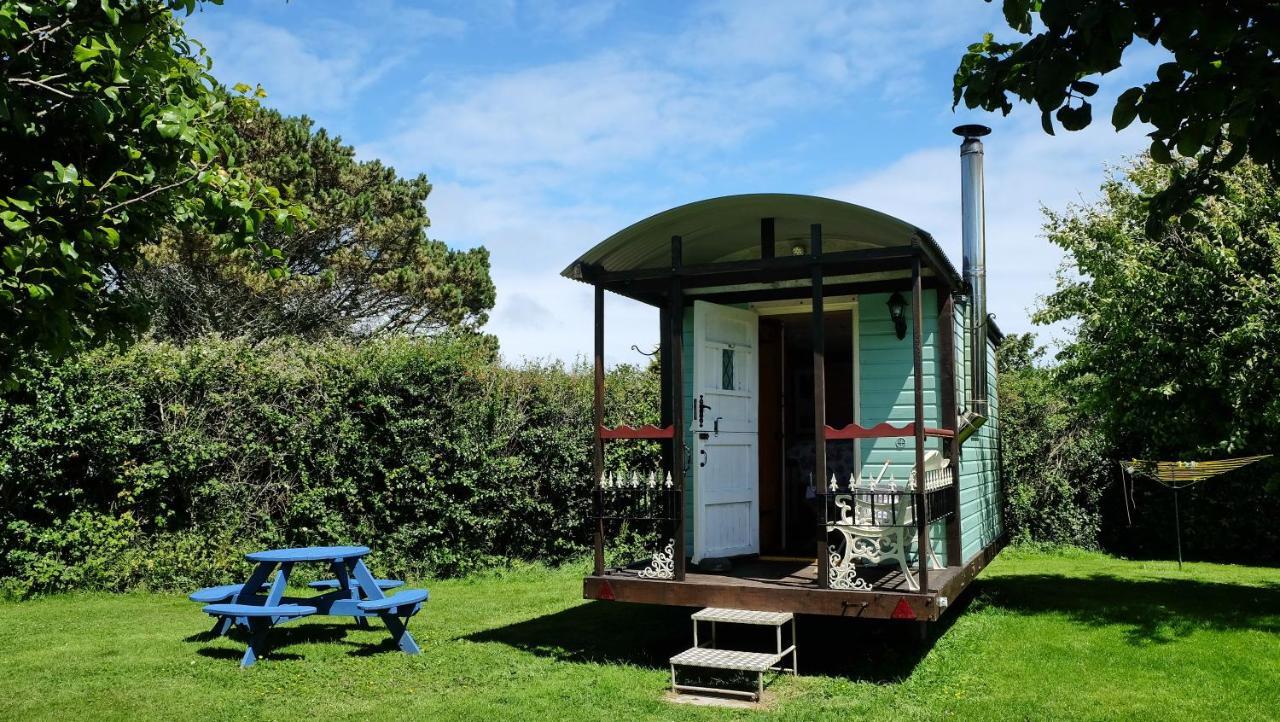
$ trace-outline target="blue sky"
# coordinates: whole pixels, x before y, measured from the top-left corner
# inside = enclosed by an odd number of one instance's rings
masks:
[[[647,215],[693,200],[740,192],[793,192],[831,196],[891,213],[930,231],[959,265],[958,141],[949,130],[960,122],[982,122],[996,129],[987,142],[988,267],[991,308],[1005,332],[1033,330],[1028,317],[1037,297],[1051,291],[1060,256],[1041,236],[1041,206],[1057,209],[1094,198],[1105,169],[1148,144],[1137,126],[1117,135],[1106,121],[1110,111],[1095,112],[1101,122],[1083,132],[1044,136],[1035,108],[1024,107],[1007,118],[951,109],[951,77],[966,45],[1003,26],[998,1],[839,2],[822,0],[673,2],[606,0],[484,0],[445,2],[237,0],[189,18],[188,31],[208,47],[221,81],[264,85],[268,104],[288,114],[305,114],[356,147],[361,158],[379,158],[405,175],[425,173],[435,186],[428,204],[432,236],[455,246],[489,248],[499,297],[487,329],[499,337],[505,358],[573,358],[590,352],[590,289],[557,276],[565,265],[599,240]],[[616,297],[608,302],[609,362],[643,361],[629,346],[651,347],[658,335],[656,311]],[[1151,72],[1158,53],[1145,47],[1128,50],[1124,68],[1102,79],[1102,104]]]

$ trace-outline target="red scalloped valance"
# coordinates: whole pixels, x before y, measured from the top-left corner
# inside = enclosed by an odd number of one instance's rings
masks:
[[[644,425],[636,427],[621,425],[611,428],[602,426],[597,429],[597,436],[602,439],[669,439],[674,437],[674,431],[672,426],[660,427],[653,425]]]
[[[911,437],[916,435],[915,423],[908,423],[901,427],[895,427],[886,421],[871,427],[865,427],[852,423],[839,429],[828,426],[825,427],[825,439],[830,440],[845,440],[875,438]],[[954,436],[954,431],[948,429],[925,427],[924,432],[925,436],[950,438]]]

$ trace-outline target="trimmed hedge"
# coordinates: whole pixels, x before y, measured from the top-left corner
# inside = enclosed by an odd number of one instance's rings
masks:
[[[240,341],[209,339],[184,346],[145,342],[123,352],[103,349],[42,371],[0,400],[0,580],[11,595],[72,589],[191,588],[242,576],[244,552],[267,547],[359,543],[371,545],[379,574],[459,574],[512,559],[558,561],[581,554],[589,543],[591,382],[587,368],[549,364],[510,369],[496,363],[491,341],[482,337],[393,338],[362,343],[279,341],[256,347]],[[623,365],[609,372],[609,423],[655,423],[659,396],[656,370]],[[649,468],[657,464],[655,444],[611,444],[611,467]]]

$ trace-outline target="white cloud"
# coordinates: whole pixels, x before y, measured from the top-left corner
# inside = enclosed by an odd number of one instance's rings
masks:
[[[579,358],[590,358],[593,351],[593,294],[590,286],[543,271],[527,272],[495,269],[493,276],[498,289],[498,301],[486,330],[499,336],[504,359],[513,363],[525,359],[557,359],[569,361]],[[657,310],[622,297],[606,294],[606,362],[611,365],[618,363],[643,363],[645,358],[630,348],[633,344],[648,352],[657,345],[659,334],[659,319]]]
[[[769,77],[725,87],[697,86],[677,73],[646,65],[634,56],[608,52],[585,60],[534,67],[480,79],[466,78],[425,92],[411,118],[397,134],[362,149],[412,171],[430,166],[462,178],[488,180],[536,170],[544,172],[570,171],[577,177],[618,169],[675,148],[723,148],[738,142],[757,121],[738,110],[770,92]]]
[[[721,0],[701,6],[691,27],[672,42],[671,61],[676,64],[733,73],[763,69],[792,73],[801,82],[816,84],[839,95],[869,88],[881,97],[896,97],[918,87],[926,55],[945,47],[959,49],[989,26],[997,15],[991,8],[946,0],[911,2],[888,0],[852,3],[835,0],[815,0],[811,2],[778,2],[774,0]]]
[[[466,24],[409,4],[380,0],[361,5],[357,27],[338,24],[296,6],[287,27],[220,12],[196,19],[195,35],[208,41],[221,79],[264,83],[275,107],[294,113],[326,111],[349,118],[360,112],[362,94],[398,111],[364,125],[360,156],[381,158],[405,175],[427,172],[437,184],[429,203],[434,236],[458,246],[485,245],[491,251],[498,298],[488,329],[499,336],[508,359],[552,356],[568,360],[590,352],[591,302],[589,287],[559,277],[558,272],[581,251],[650,212],[722,191],[738,168],[799,167],[813,178],[830,178],[831,151],[819,140],[782,132],[791,118],[815,119],[837,107],[869,117],[942,112],[950,98],[923,97],[967,43],[1002,24],[998,3],[795,0],[722,0],[669,12],[671,24],[653,37],[623,28],[605,49],[573,42],[610,27],[622,12],[614,0],[491,0],[483,4],[456,2],[451,10],[492,30],[538,37],[528,48],[487,53],[481,63],[434,64],[419,85],[385,94],[378,81],[424,52],[422,38],[473,40]],[[1085,133],[1043,136],[1033,108],[1019,108],[1011,120],[1001,121],[988,144],[988,250],[992,307],[1006,331],[1027,330],[1027,309],[1051,287],[1059,254],[1040,237],[1040,204],[1057,208],[1098,188],[1102,161],[1143,148],[1139,130],[1116,136],[1102,119]],[[919,149],[818,192],[890,212],[931,230],[959,263],[958,140]],[[610,299],[606,353],[611,362],[643,360],[629,346],[650,347],[657,339],[657,312],[624,299]],[[758,140],[788,134],[786,149]],[[538,65],[518,55],[537,52]],[[751,189],[806,191],[804,187]]]
[[[505,185],[463,185],[447,183],[435,186],[428,206],[435,222],[431,234],[455,245],[484,245],[490,250],[497,301],[485,330],[500,338],[502,354],[508,360],[555,358],[568,361],[592,354],[593,302],[590,286],[558,275],[580,253],[636,218],[625,218],[615,210],[586,205],[552,208]],[[645,360],[629,349],[633,343],[647,350],[658,341],[658,311],[621,297],[609,296],[606,306],[606,359],[610,364]]]
[[[261,84],[268,93],[270,105],[289,114],[310,114],[353,109],[356,99],[394,67],[418,53],[417,44],[429,37],[458,37],[466,30],[464,22],[415,7],[401,7],[390,0],[371,0],[361,5],[361,27],[356,27],[304,12],[306,8],[296,8],[287,27],[231,13],[228,9],[194,15],[188,22],[188,32],[206,46],[214,60],[213,73],[225,84]]]
[[[1061,211],[1067,204],[1095,199],[1105,173],[1105,164],[1142,151],[1147,142],[1137,125],[1118,135],[1106,122],[1096,123],[1084,131],[1047,136],[1031,120],[1033,113],[999,124],[997,131],[985,139],[985,187],[989,307],[1006,333],[1033,330],[1050,338],[1061,338],[1062,326],[1047,329],[1031,326],[1030,315],[1039,297],[1053,291],[1055,274],[1063,255],[1042,236],[1042,206]],[[958,267],[960,262],[959,138],[954,144],[917,150],[884,167],[819,193],[883,211],[926,229],[938,240]]]
[[[612,18],[618,6],[617,0],[583,0],[567,2],[563,0],[538,0],[529,4],[531,12],[535,20],[535,30],[542,33],[563,35],[572,38],[580,38],[603,25]]]

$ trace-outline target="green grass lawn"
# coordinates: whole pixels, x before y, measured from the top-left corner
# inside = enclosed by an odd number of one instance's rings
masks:
[[[100,718],[108,719],[243,718],[279,719],[388,718],[517,720],[574,718],[614,720],[749,717],[796,719],[1275,719],[1280,716],[1280,570],[1192,563],[1180,573],[1172,563],[1127,561],[1086,553],[1047,554],[1006,551],[980,578],[930,644],[915,643],[912,628],[813,618],[800,619],[800,677],[777,679],[766,711],[741,711],[672,705],[662,699],[669,678],[664,659],[689,643],[688,611],[580,600],[580,568],[526,569],[430,583],[433,598],[411,627],[425,652],[412,658],[389,647],[382,627],[358,631],[349,620],[312,619],[277,630],[271,656],[248,671],[237,668],[244,644],[234,639],[209,639],[210,620],[180,594],[74,594],[0,605],[0,717],[7,719]]]

